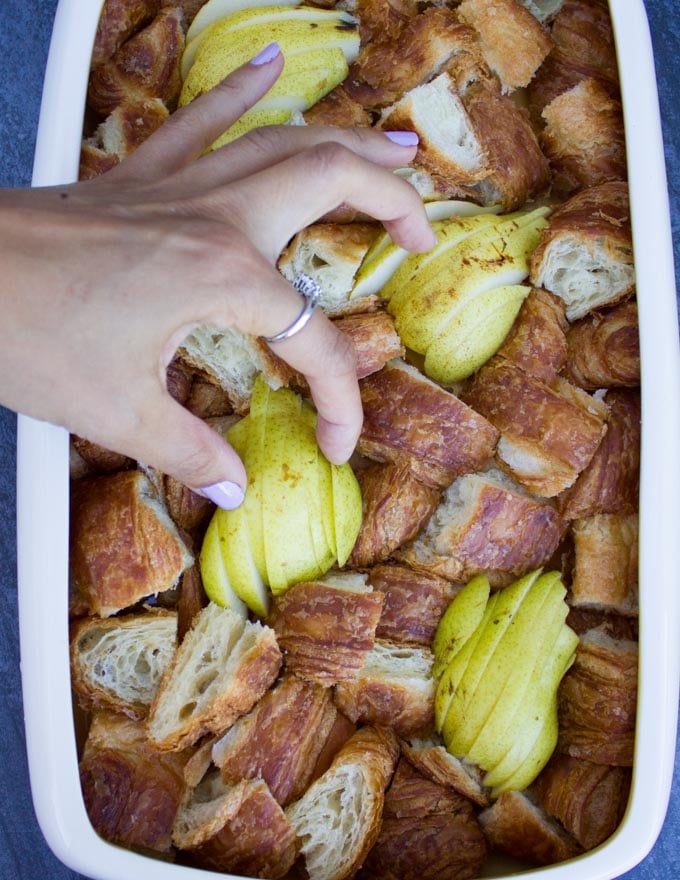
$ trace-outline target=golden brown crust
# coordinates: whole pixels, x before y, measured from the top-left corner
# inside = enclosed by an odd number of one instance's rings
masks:
[[[109,171],[118,165],[120,161],[117,156],[110,155],[106,151],[92,143],[87,141],[83,141],[81,148],[79,168],[79,180],[91,180]]]
[[[204,869],[244,876],[277,879],[287,874],[296,858],[295,834],[283,811],[262,780],[247,780],[223,792],[207,825],[195,829],[193,834],[182,833],[177,825],[173,836],[176,844],[191,854],[191,862]]]
[[[554,755],[531,787],[531,791],[548,814],[557,819],[578,841],[585,850],[593,849],[612,835],[622,819],[627,803],[630,786],[630,771],[626,768],[598,765],[566,755]]]
[[[592,607],[624,615],[637,616],[638,610],[638,515],[600,514],[595,516],[575,521],[572,526],[575,551],[575,562],[571,590],[571,604],[576,607]]]
[[[411,764],[424,776],[438,784],[454,790],[478,806],[485,807],[490,804],[489,789],[482,785],[482,773],[476,765],[465,763],[449,753],[443,745],[433,740],[402,740],[402,752]]]
[[[102,712],[95,716],[80,765],[80,777],[84,800],[89,817],[96,831],[107,840],[130,847],[147,849],[167,854],[172,851],[171,830],[184,789],[182,769],[188,757],[187,753],[168,755],[157,752],[147,743],[142,725],[116,713]]]
[[[633,299],[606,310],[596,312],[573,324],[567,334],[567,355],[564,371],[565,375],[580,386],[588,390],[617,387],[637,387],[640,383],[640,359],[637,303]]]
[[[406,463],[418,479],[430,486],[441,487],[448,486],[457,475],[480,469],[492,456],[498,436],[496,429],[485,419],[452,394],[437,386],[412,369],[404,369],[395,361],[360,383],[364,415],[364,423],[358,447],[361,452],[372,458],[397,464]]]
[[[208,600],[204,590],[198,565],[195,564],[184,572],[181,579],[181,586],[177,605],[178,621],[178,640],[180,645],[186,633],[190,630],[193,620],[207,604]]]
[[[214,378],[196,375],[193,380],[190,391],[185,402],[186,408],[195,415],[203,419],[218,418],[233,413],[233,408],[227,392],[217,384]]]
[[[541,146],[551,165],[553,172],[553,194],[566,196],[580,189],[613,180],[626,180],[627,172],[624,129],[621,103],[610,95],[606,89],[594,78],[587,78],[552,100],[541,112],[546,124],[541,134]]]
[[[330,734],[338,713],[331,700],[330,690],[319,685],[304,682],[292,675],[284,675],[277,685],[265,694],[248,715],[242,717],[213,747],[212,756],[214,763],[220,768],[223,782],[234,785],[243,779],[262,778],[267,784],[274,798],[283,806],[299,798],[312,780],[319,754]]]
[[[134,152],[147,138],[162,126],[169,117],[168,109],[159,98],[144,98],[136,100],[125,100],[115,108],[97,130],[97,136],[100,138],[105,151],[122,159]]]
[[[471,804],[458,794],[424,777],[403,758],[399,763],[386,795],[380,834],[357,877],[361,880],[432,880],[442,877],[461,880],[478,876],[486,854],[486,843]]]
[[[556,550],[563,533],[563,523],[558,513],[550,503],[528,495],[498,479],[490,479],[487,474],[468,474],[457,479],[446,494],[441,507],[432,517],[426,528],[416,540],[395,553],[396,557],[416,569],[440,575],[458,583],[464,583],[477,574],[485,574],[495,587],[507,584],[512,576],[517,577],[545,564]]]
[[[567,354],[566,332],[568,328],[563,301],[558,297],[541,288],[533,288],[523,303],[517,318],[497,355],[511,361],[524,371],[549,384],[563,367]]]
[[[319,583],[302,583],[292,586],[283,596],[275,598],[270,619],[279,645],[285,657],[285,667],[303,679],[327,686],[355,676],[373,646],[376,627],[383,607],[384,597],[380,592],[357,592]]]
[[[360,23],[361,44],[364,45],[372,41],[381,42],[391,42],[395,40],[407,23],[417,15],[417,5],[416,0],[356,0],[355,13]]]
[[[422,737],[432,735],[434,728],[434,684],[431,674],[433,659],[431,651],[426,647],[393,644],[382,640],[376,640],[374,647],[364,664],[355,677],[338,682],[334,689],[334,700],[342,712],[352,721],[389,726],[401,737]]]
[[[113,473],[134,467],[135,463],[132,459],[125,455],[106,449],[98,444],[75,435],[71,435],[71,443],[78,454],[89,466],[92,470],[101,473]]]
[[[446,579],[423,572],[417,572],[404,565],[382,564],[372,568],[368,575],[368,582],[385,596],[385,603],[376,631],[376,637],[397,643],[431,645],[438,622],[455,593],[453,585]]]
[[[523,792],[509,791],[502,794],[494,804],[480,814],[479,819],[490,848],[527,862],[538,865],[545,865],[561,862],[578,855],[583,851],[578,843],[538,807]]]
[[[496,356],[478,371],[465,393],[465,401],[496,427],[501,435],[496,452],[499,460],[523,486],[540,496],[553,497],[571,486],[591,460],[606,430],[605,420],[588,398],[581,406],[578,397],[568,399],[559,387],[549,386],[502,357]]]
[[[91,66],[95,67],[109,60],[128,38],[132,36],[141,26],[153,19],[159,10],[160,4],[159,0],[105,0],[100,16],[96,32],[91,61]]]
[[[117,106],[125,101],[158,98],[171,108],[176,101],[181,87],[180,62],[185,42],[181,10],[173,7],[162,9],[151,23],[125,43],[110,60],[95,68],[91,73],[88,91],[88,102],[94,110],[104,115],[111,113]]]
[[[478,62],[483,64],[480,50],[473,31],[461,23],[453,11],[444,7],[431,7],[412,19],[395,39],[366,43],[362,41],[362,49],[350,68],[345,84],[347,93],[362,106],[372,109],[384,107],[397,101],[407,92],[428,81],[448,64],[456,61],[459,54],[473,54]]]
[[[600,630],[591,630],[583,635],[577,648],[575,662],[562,681],[558,694],[559,706],[559,730],[558,751],[596,763],[628,767],[632,766],[635,729],[635,715],[637,696],[638,647],[635,642],[612,639]]]
[[[390,360],[404,355],[405,350],[400,338],[396,331],[393,318],[386,311],[380,310],[375,312],[344,316],[333,321],[336,327],[350,337],[356,354],[356,368],[357,378],[361,379],[378,371]]]
[[[361,488],[363,515],[361,527],[347,565],[354,568],[367,568],[389,557],[393,551],[416,536],[439,503],[439,491],[420,482],[415,478],[406,464],[376,464],[357,470],[357,478]]]
[[[170,515],[178,527],[192,534],[201,533],[215,510],[215,505],[203,496],[197,494],[174,478],[164,474],[163,481],[164,498]]]
[[[500,204],[506,212],[521,208],[527,201],[546,194],[551,182],[549,163],[542,151],[527,114],[509,96],[498,93],[496,89],[484,83],[476,83],[468,89],[464,98],[465,109],[470,119],[474,130],[487,155],[487,170],[482,179],[470,189],[484,205]]]
[[[490,68],[498,75],[505,89],[511,91],[527,85],[542,62],[553,47],[553,43],[548,33],[528,10],[516,0],[465,0],[456,7],[456,14],[467,24],[473,27],[480,37],[483,55]]]
[[[308,110],[303,113],[303,118],[308,125],[320,125],[344,127],[369,127],[372,121],[370,115],[362,105],[348,94],[345,83],[341,83]]]
[[[191,562],[191,557],[169,518],[159,514],[148,478],[140,471],[124,471],[115,474],[77,481],[72,486],[70,532],[70,570],[73,584],[91,614],[106,616],[133,605],[141,599],[171,588]]]
[[[571,488],[558,498],[558,505],[564,518],[570,520],[592,516],[598,513],[612,513],[629,514],[637,510],[638,504],[639,482],[641,411],[640,396],[638,390],[614,389],[606,394],[605,400],[609,408],[608,430],[590,463]]]

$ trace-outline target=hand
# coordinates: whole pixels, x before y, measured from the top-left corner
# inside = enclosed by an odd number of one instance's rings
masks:
[[[292,126],[259,129],[217,151],[202,155],[215,138],[267,92],[284,66],[280,53],[266,64],[246,64],[208,94],[179,111],[132,156],[100,179],[65,186],[0,193],[0,249],[5,267],[2,300],[5,340],[0,357],[0,401],[13,409],[58,424],[87,439],[155,467],[219,500],[221,484],[233,498],[220,503],[236,507],[246,483],[244,468],[237,455],[217,433],[174,401],[166,390],[166,368],[180,343],[197,323],[231,328],[270,337],[290,324],[300,310],[300,297],[274,268],[278,254],[295,233],[343,203],[381,220],[395,240],[410,251],[425,251],[434,245],[433,235],[416,190],[386,169],[405,165],[412,159],[416,148],[397,145],[380,132]],[[359,435],[362,416],[351,343],[318,311],[302,332],[271,347],[307,379],[318,411],[318,441],[329,460],[339,463],[348,459]]]

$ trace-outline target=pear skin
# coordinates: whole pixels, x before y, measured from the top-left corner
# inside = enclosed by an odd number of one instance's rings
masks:
[[[358,482],[349,464],[337,465],[331,463],[331,475],[333,495],[333,512],[337,559],[339,567],[344,566],[352,551],[360,530],[363,512],[361,492]]]
[[[488,579],[480,574],[464,586],[451,602],[441,618],[436,630],[432,646],[434,661],[432,673],[434,678],[438,679],[445,669],[480,625],[490,596],[490,587]]]
[[[243,505],[231,511],[219,511],[216,518],[222,549],[222,556],[227,574],[234,591],[256,615],[263,618],[268,614],[271,595],[256,566],[251,547],[247,518]]]
[[[188,43],[192,40],[207,27],[215,22],[225,18],[243,10],[259,7],[266,7],[274,5],[278,7],[289,6],[297,6],[301,4],[301,0],[276,0],[275,4],[270,0],[208,0],[198,11],[187,31],[186,38]]]
[[[442,727],[442,731],[447,748],[455,757],[465,757],[465,749],[460,747],[460,743],[465,741],[465,718],[477,688],[485,673],[497,646],[510,625],[525,596],[541,572],[536,571],[524,577],[498,592],[493,615],[484,619],[479,638],[472,655],[450,703]],[[457,657],[451,662],[456,663]]]
[[[502,345],[514,322],[521,307],[532,288],[525,285],[496,286],[466,302],[464,306],[442,329],[432,341],[425,354],[424,369],[427,375],[440,384],[449,385],[467,378],[491,358]]]
[[[244,619],[247,615],[247,607],[235,592],[227,574],[223,558],[217,518],[220,513],[219,509],[214,515],[207,528],[202,545],[199,558],[200,571],[203,584],[207,597],[218,605],[228,608],[239,614]]]
[[[506,634],[495,658],[502,677],[504,664],[507,673],[491,708],[481,725],[478,717],[476,738],[467,746],[466,756],[485,770],[492,768],[501,760],[513,738],[524,706],[532,701],[531,682],[535,677],[537,667],[543,664],[554,648],[568,612],[564,597],[566,592],[556,571],[541,576],[531,589],[532,598],[544,597],[534,616],[517,614],[514,628]],[[475,708],[480,716],[488,709],[489,696],[479,692],[475,696]],[[470,716],[469,725],[474,723]]]

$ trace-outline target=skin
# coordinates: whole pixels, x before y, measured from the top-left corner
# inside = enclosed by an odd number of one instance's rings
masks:
[[[399,245],[416,252],[432,248],[435,239],[415,190],[388,170],[411,162],[416,148],[396,145],[379,132],[291,126],[260,129],[217,151],[202,155],[215,138],[270,89],[285,63],[280,54],[266,64],[246,64],[209,93],[177,113],[127,160],[101,178],[65,186],[0,192],[0,242],[4,339],[0,354],[0,402],[11,409],[63,426],[86,439],[156,467],[195,489],[226,481],[246,486],[243,463],[223,438],[173,400],[166,390],[165,370],[179,344],[195,325],[205,323],[270,337],[289,325],[300,311],[300,297],[274,268],[279,253],[295,233],[344,203],[381,221]],[[273,351],[307,378],[319,414],[317,438],[326,456],[336,464],[348,460],[361,430],[362,414],[351,344],[319,310],[304,330],[289,339],[272,345]]]

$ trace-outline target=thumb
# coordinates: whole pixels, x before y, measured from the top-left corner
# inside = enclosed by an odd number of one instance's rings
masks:
[[[135,457],[171,476],[224,509],[234,509],[242,503],[247,482],[244,465],[235,451],[217,431],[187,410],[168,395],[163,395],[145,415],[143,422],[139,424],[139,436],[130,440],[130,446],[135,448]]]

